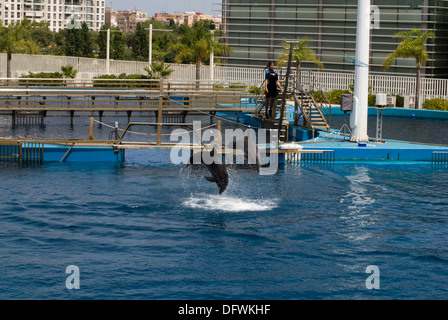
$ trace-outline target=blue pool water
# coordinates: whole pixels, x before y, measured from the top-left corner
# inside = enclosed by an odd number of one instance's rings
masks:
[[[259,176],[255,171],[231,168],[229,189],[222,195],[217,195],[217,187],[204,179],[205,170],[172,165],[167,152],[129,150],[124,165],[59,163],[20,168],[9,166],[0,167],[2,178],[0,186],[0,299],[446,299],[448,295],[448,208],[447,191],[448,167],[409,163],[382,164],[344,163],[320,165],[284,165],[274,176]],[[80,290],[66,289],[66,267],[76,265],[80,272]],[[380,289],[367,290],[366,285],[366,267],[376,265],[380,271]],[[16,133],[34,135],[69,130],[55,119],[61,125],[37,129],[17,129]],[[74,135],[84,135],[84,125],[72,129]]]

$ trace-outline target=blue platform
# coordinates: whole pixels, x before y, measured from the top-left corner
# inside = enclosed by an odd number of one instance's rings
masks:
[[[361,146],[357,143],[348,141],[348,137],[344,137],[336,133],[320,132],[319,137],[299,142],[299,144],[303,146],[303,150],[334,150],[334,161],[425,161],[433,161],[433,156],[435,152],[448,152],[448,146],[441,146],[393,140],[384,140],[384,142],[367,142],[365,146]]]
[[[289,132],[289,139],[303,146],[303,150],[316,150],[335,151],[332,160],[337,161],[418,161],[431,162],[435,159],[441,159],[448,162],[448,155],[438,155],[434,153],[448,153],[448,146],[392,140],[385,139],[381,142],[375,142],[369,141],[362,145],[349,141],[349,136],[345,137],[342,133],[337,130],[332,130],[331,132],[321,131],[315,131],[314,133],[309,129],[298,126],[291,126]],[[384,116],[408,117],[431,119],[448,119],[448,112],[443,111],[423,110],[396,108],[386,108],[382,110]],[[239,114],[239,120],[248,125],[262,127],[262,121],[252,117],[250,114]],[[340,107],[332,107],[332,115],[343,115],[344,113],[340,111]],[[293,123],[292,114],[293,110],[288,110],[287,115],[291,125]],[[376,115],[377,108],[369,108],[369,114]]]
[[[44,156],[43,158],[44,162],[61,162],[59,161],[68,162],[124,162],[124,150],[116,150],[111,146],[75,146],[70,149],[70,146],[49,144],[44,144]]]

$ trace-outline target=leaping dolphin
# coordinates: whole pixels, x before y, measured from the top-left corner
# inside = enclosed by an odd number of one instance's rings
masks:
[[[204,178],[208,181],[216,183],[219,189],[219,194],[222,194],[226,189],[228,185],[229,179],[226,165],[221,162],[223,161],[216,161],[215,156],[215,149],[218,147],[216,143],[207,146],[202,152],[194,153],[192,149],[190,159],[186,167],[194,163],[194,159],[201,158],[201,164],[205,165],[212,175]],[[227,147],[233,150],[243,149],[244,158],[247,162],[247,165],[254,165],[259,171],[260,163],[259,158],[258,158],[256,142],[248,136],[244,136],[229,143]],[[209,161],[204,161],[204,157],[208,160]]]
[[[208,159],[214,159],[215,153],[215,148],[213,148],[209,151],[205,150],[203,152],[199,152],[201,159],[201,163],[205,165],[212,175],[204,178],[210,182],[215,182],[219,189],[219,194],[222,194],[226,189],[229,181],[228,174],[226,166],[222,163],[217,163],[213,161],[209,163],[204,162],[204,155],[208,155]],[[194,155],[192,150],[192,154],[189,162],[186,166],[193,164]]]

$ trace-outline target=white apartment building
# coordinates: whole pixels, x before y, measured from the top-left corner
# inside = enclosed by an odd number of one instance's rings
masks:
[[[6,26],[26,18],[30,20],[35,20],[39,22],[44,21],[48,22],[49,29],[56,32],[67,27],[72,28],[85,21],[91,30],[99,31],[105,20],[105,0],[0,0],[0,19],[3,23]],[[72,23],[74,20],[75,24]]]

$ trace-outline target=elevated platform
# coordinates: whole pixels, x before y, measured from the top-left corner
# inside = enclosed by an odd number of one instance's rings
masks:
[[[331,150],[334,151],[334,161],[413,161],[436,162],[447,162],[448,150],[448,146],[436,145],[393,140],[384,140],[384,142],[373,142],[359,143],[351,142],[345,137],[339,134],[331,132],[320,132],[317,138],[299,142],[303,146],[303,150],[310,150],[308,149],[327,151]]]

